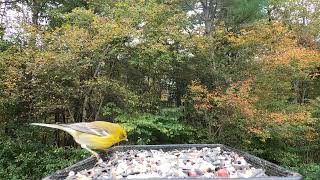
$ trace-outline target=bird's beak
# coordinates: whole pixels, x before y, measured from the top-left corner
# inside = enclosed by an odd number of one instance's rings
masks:
[[[125,141],[128,141],[128,139],[125,139]]]

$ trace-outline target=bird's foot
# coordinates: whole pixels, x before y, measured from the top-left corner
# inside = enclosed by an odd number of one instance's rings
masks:
[[[97,160],[97,164],[96,162],[95,166],[106,167],[107,167],[107,164],[100,158],[98,159]]]
[[[98,159],[97,160],[97,164],[99,164],[104,163],[102,159],[100,158]]]

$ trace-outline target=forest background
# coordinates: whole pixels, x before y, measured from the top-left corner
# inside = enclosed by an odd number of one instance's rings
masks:
[[[123,124],[127,129],[131,144],[200,143],[220,143],[247,151],[257,156],[299,172],[308,180],[320,178],[320,43],[320,1],[315,0],[113,0],[6,0],[0,2],[1,29],[0,36],[0,163],[0,179],[38,179],[87,157],[90,155],[76,145],[70,136],[60,131],[29,126],[29,122],[58,123],[68,123],[98,120],[106,120]],[[10,17],[10,10],[18,13],[14,16],[20,22],[12,25],[5,20]]]

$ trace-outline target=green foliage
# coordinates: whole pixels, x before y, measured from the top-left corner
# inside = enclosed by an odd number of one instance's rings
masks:
[[[107,117],[115,117],[123,112],[121,109],[122,108],[116,107],[118,106],[114,103],[107,103],[103,109],[103,115]]]
[[[314,106],[314,112],[313,110],[312,115],[315,119],[316,118],[320,119],[320,97],[317,98],[312,102]]]
[[[81,28],[86,28],[90,27],[93,21],[94,21],[95,15],[91,12],[93,11],[83,9],[81,8],[74,8],[71,13],[65,15],[65,23],[63,24],[69,24],[74,26],[83,27]]]
[[[124,114],[117,117],[116,121],[123,124],[127,131],[129,136],[130,141],[140,144],[155,144],[178,143],[201,143],[205,135],[197,132],[198,129],[187,124],[182,120],[183,114],[180,109],[176,108],[171,108],[169,109],[162,109],[159,113],[155,114],[146,113]]]
[[[227,25],[233,28],[239,28],[240,25],[251,23],[255,21],[260,19],[266,15],[266,13],[264,9],[265,7],[268,3],[266,2],[269,0],[232,0],[230,4],[231,8],[229,7],[227,11],[229,11],[226,17],[224,17]]]
[[[49,27],[54,28],[61,26],[65,20],[65,14],[71,11],[76,8],[83,8],[87,6],[87,1],[83,0],[67,0],[69,1],[61,0],[50,0],[46,3],[44,3],[42,8],[41,9],[43,12],[44,10],[50,20],[49,23]]]
[[[0,179],[39,179],[49,175],[54,172],[61,169],[71,165],[82,159],[88,157],[89,155],[86,151],[78,149],[65,147],[65,148],[49,145],[42,143],[39,139],[43,134],[36,131],[36,128],[29,128],[23,126],[15,129],[11,129],[11,127],[17,127],[15,123],[14,125],[6,126],[11,131],[10,135],[2,134],[0,138],[0,164],[2,168],[0,170]]]
[[[304,179],[307,180],[315,180],[319,179],[320,175],[320,165],[315,163],[310,163],[308,164],[302,164],[301,166],[293,168],[292,169],[298,172],[302,175],[303,175]]]

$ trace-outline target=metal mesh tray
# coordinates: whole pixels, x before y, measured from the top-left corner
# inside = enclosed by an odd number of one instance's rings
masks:
[[[185,149],[194,148],[200,149],[205,147],[212,148],[220,147],[222,150],[227,151],[235,152],[239,154],[244,157],[245,157],[246,161],[252,165],[257,168],[261,168],[265,170],[268,177],[252,178],[231,178],[234,180],[246,179],[247,180],[301,180],[304,178],[300,174],[290,171],[273,163],[267,161],[239,150],[220,144],[172,144],[168,145],[133,145],[119,146],[115,146],[105,151],[106,156],[107,155],[117,151],[125,151],[133,149],[142,150],[149,150],[153,149],[156,150],[161,149],[164,151],[168,151],[176,149],[179,150]],[[96,160],[93,156],[64,169],[60,170],[56,172],[50,176],[44,178],[44,180],[56,180],[65,179],[70,171],[78,172],[83,170],[92,168],[95,164]],[[207,179],[205,178],[186,178],[189,179]],[[224,178],[214,178],[218,180],[226,179]],[[179,178],[173,178],[178,180]]]

